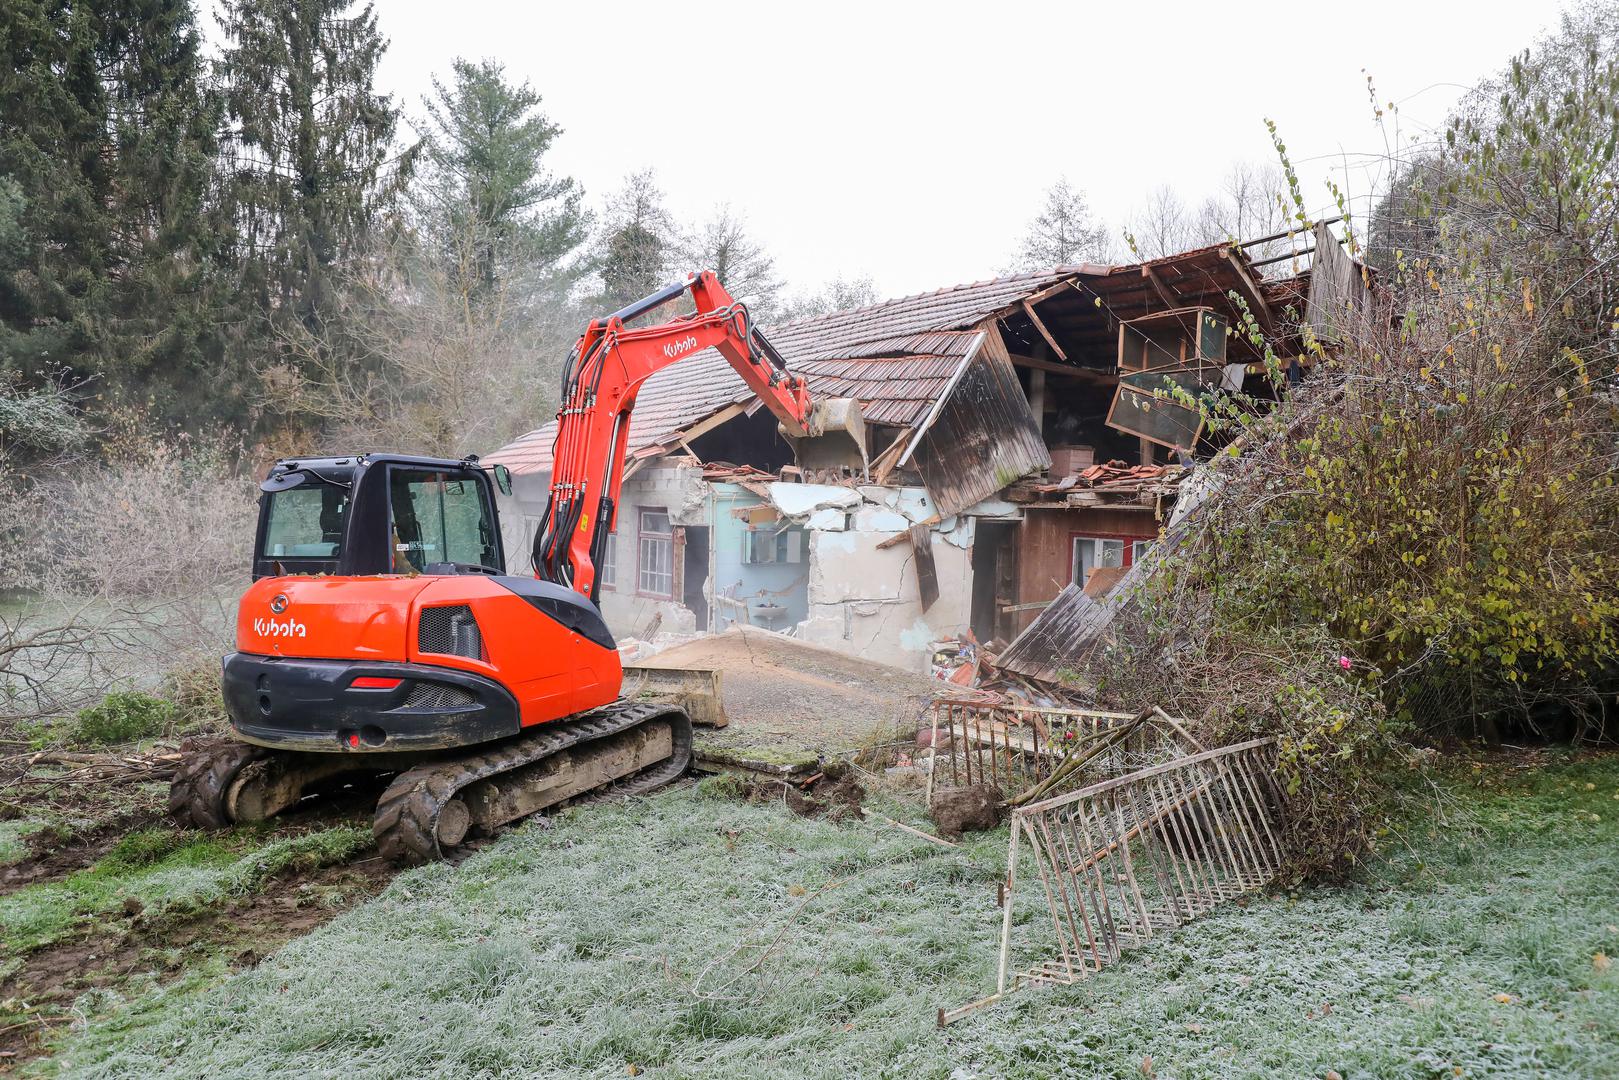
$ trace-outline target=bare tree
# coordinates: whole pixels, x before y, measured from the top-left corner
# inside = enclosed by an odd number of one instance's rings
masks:
[[[0,473],[0,588],[9,599],[0,616],[0,719],[65,716],[121,688],[157,689],[167,676],[196,666],[212,667],[229,642],[237,591],[247,581],[257,494],[254,483],[233,466],[234,452],[219,444],[123,436],[112,439],[104,463],[78,462],[60,470]]]
[[[1107,228],[1095,218],[1083,191],[1071,186],[1066,178],[1060,178],[1047,191],[1042,209],[1029,224],[1014,259],[1013,269],[1029,271],[1088,262],[1106,262],[1112,256],[1112,246]]]
[[[870,276],[846,277],[839,275],[814,292],[793,297],[781,305],[774,320],[775,324],[784,324],[837,311],[850,310],[875,304],[880,298]]]
[[[317,333],[295,326],[285,333],[284,351],[300,359],[295,365],[267,376],[267,382],[305,414],[319,420],[329,449],[405,450],[454,456],[490,451],[516,434],[536,427],[554,405],[555,375],[580,322],[578,311],[552,288],[543,267],[533,282],[512,271],[491,282],[476,270],[487,248],[483,224],[466,218],[450,239],[425,250],[406,235],[351,271],[342,284],[340,316]],[[341,334],[347,347],[335,350],[326,334]]]
[[[747,231],[745,218],[727,205],[720,205],[709,220],[680,238],[679,249],[683,272],[712,269],[732,295],[746,302],[755,318],[764,323],[772,320],[780,304],[782,283],[776,275],[773,259]]]
[[[1289,194],[1285,176],[1278,166],[1260,166],[1238,161],[1228,169],[1217,192],[1204,201],[1196,216],[1196,234],[1201,243],[1250,240],[1285,230],[1289,219]]]
[[[1201,245],[1194,217],[1174,190],[1167,185],[1160,185],[1149,194],[1146,204],[1132,219],[1128,228],[1138,255],[1144,259],[1155,259],[1185,251]]]

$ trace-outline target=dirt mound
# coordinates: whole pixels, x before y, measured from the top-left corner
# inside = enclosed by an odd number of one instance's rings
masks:
[[[1003,797],[999,788],[991,785],[974,785],[955,787],[940,787],[934,791],[930,813],[941,835],[948,839],[959,839],[965,831],[983,831],[995,828],[1001,818],[1000,807]]]
[[[930,677],[840,653],[758,628],[737,628],[722,634],[697,638],[643,660],[644,667],[710,667],[722,670],[722,690],[729,727],[702,734],[704,740],[733,745],[792,747],[834,756],[858,748],[878,727],[894,727],[920,717],[926,702],[944,686]]]
[[[735,773],[722,773],[704,782],[704,790],[713,797],[733,798],[752,803],[782,803],[795,814],[805,817],[822,817],[827,821],[838,823],[863,816],[862,803],[866,793],[850,766],[842,762],[833,762],[826,765],[823,771],[801,781],[787,779],[746,776]]]

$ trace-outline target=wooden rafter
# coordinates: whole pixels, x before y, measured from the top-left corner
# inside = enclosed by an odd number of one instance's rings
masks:
[[[1267,334],[1274,335],[1276,323],[1273,313],[1253,279],[1231,248],[1223,246],[1221,253],[1243,286],[1249,300],[1253,305],[1255,314]]]
[[[1035,312],[1033,306],[1028,300],[1024,300],[1021,305],[1028,317],[1058,358],[1064,360],[1068,359],[1066,354],[1049,330]]]
[[[1155,270],[1150,264],[1143,264],[1141,268],[1142,275],[1151,285],[1154,291],[1161,301],[1169,308],[1173,309],[1181,306],[1167,289],[1164,283]]]

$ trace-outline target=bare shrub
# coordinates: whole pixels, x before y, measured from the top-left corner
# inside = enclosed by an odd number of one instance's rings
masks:
[[[105,463],[64,467],[44,475],[7,477],[5,496],[0,499],[0,588],[9,598],[0,619],[0,707],[10,717],[61,716],[95,704],[110,691],[131,688],[157,690],[171,671],[216,664],[230,643],[236,596],[245,581],[256,512],[256,489],[222,446],[126,437],[110,442]]]

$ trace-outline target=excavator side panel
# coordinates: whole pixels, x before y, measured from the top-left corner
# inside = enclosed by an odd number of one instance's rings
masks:
[[[531,579],[465,574],[434,577],[265,578],[251,586],[239,609],[237,652],[225,659],[225,699],[239,736],[260,745],[329,753],[376,753],[475,745],[605,705],[618,697],[623,675],[615,645],[596,609],[570,590]]]

